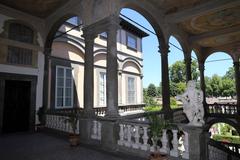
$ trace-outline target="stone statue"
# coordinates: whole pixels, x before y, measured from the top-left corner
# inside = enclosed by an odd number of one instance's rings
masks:
[[[196,87],[196,82],[194,81],[189,81],[187,84],[187,88],[185,92],[181,95],[179,95],[178,94],[177,99],[182,101],[183,105],[183,111],[186,115],[189,121],[189,125],[196,126],[203,126],[205,122],[204,121],[203,119],[204,117],[203,97],[203,93],[201,90],[197,90]]]

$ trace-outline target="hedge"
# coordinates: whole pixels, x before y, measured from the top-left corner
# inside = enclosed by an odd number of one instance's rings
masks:
[[[217,135],[213,135],[213,139],[217,141],[227,142],[231,143],[240,144],[240,137],[238,136],[233,136],[221,135],[215,134]]]

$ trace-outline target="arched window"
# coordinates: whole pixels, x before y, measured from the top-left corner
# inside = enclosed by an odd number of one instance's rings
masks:
[[[11,64],[28,65],[32,65],[32,58],[33,60],[32,50],[30,49],[22,48],[14,46],[9,45],[8,47],[7,62],[7,63]],[[33,44],[34,33],[32,29],[22,24],[16,23],[10,23],[9,25],[8,34],[8,38],[12,40]]]

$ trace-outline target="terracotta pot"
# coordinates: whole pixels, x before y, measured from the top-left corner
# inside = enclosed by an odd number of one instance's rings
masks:
[[[169,160],[167,156],[168,155],[163,155],[158,152],[153,152],[155,153],[151,153],[149,159],[150,160]]]
[[[80,136],[76,135],[72,134],[74,135],[69,135],[69,141],[71,146],[78,146],[80,142],[79,141],[79,137]]]

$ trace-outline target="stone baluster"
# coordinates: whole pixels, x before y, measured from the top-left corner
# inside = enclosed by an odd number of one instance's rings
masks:
[[[165,129],[163,129],[163,134],[161,140],[162,144],[162,148],[160,148],[160,152],[165,154],[169,154],[168,140],[167,135],[167,130]]]
[[[131,127],[132,129],[131,125],[127,125],[127,141],[125,143],[126,148],[127,147],[131,147],[132,144],[131,139],[132,138],[131,131]]]
[[[142,150],[147,151],[148,149],[148,140],[149,138],[147,133],[148,129],[148,127],[144,126],[143,127],[143,131],[144,133],[142,138],[143,140],[143,145],[141,147]]]
[[[102,125],[99,121],[98,124],[97,129],[98,137],[97,135],[98,138],[96,139],[101,140],[101,131]]]
[[[184,131],[184,142],[183,143],[185,151],[183,153],[182,158],[187,159],[189,159],[189,144],[188,139],[189,141],[188,137],[188,133]]]
[[[178,137],[177,136],[178,130],[172,130],[173,134],[173,141],[172,139],[173,148],[170,152],[170,155],[174,157],[178,157],[179,156],[178,143]]]
[[[97,139],[97,121],[95,120],[93,120],[92,133],[91,138],[93,139]]]
[[[133,148],[138,149],[140,146],[139,140],[140,136],[139,131],[139,126],[135,126],[134,129],[135,127],[135,133],[134,137],[135,139],[135,143],[133,144]]]
[[[118,145],[123,145],[124,141],[124,125],[123,124],[119,124],[120,128],[120,130],[119,134],[120,140],[118,140]]]

